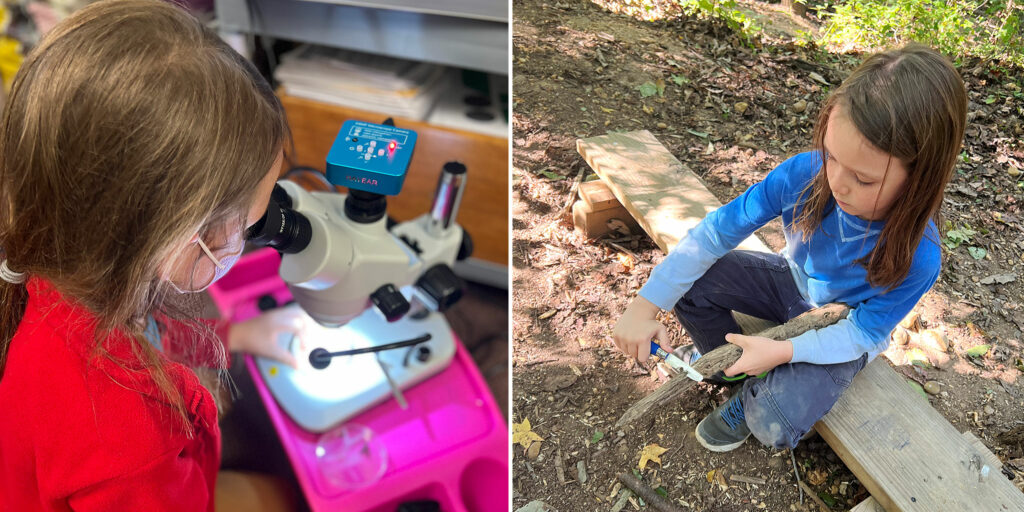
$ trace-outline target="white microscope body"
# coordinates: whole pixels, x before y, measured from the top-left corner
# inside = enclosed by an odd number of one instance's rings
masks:
[[[405,408],[403,390],[445,369],[456,353],[455,340],[441,312],[461,297],[462,283],[450,270],[457,258],[469,256],[469,238],[454,221],[463,191],[466,167],[454,161],[446,164],[440,176],[431,213],[389,227],[384,195],[398,193],[415,143],[415,133],[393,127],[348,121],[342,128],[328,156],[328,181],[349,187],[349,194],[307,191],[292,181],[279,181],[266,214],[250,231],[250,241],[275,248],[282,253],[280,274],[298,304],[313,320],[301,339],[289,335],[278,340],[299,360],[298,370],[262,357],[256,361],[270,390],[287,414],[307,431],[322,432],[392,396]],[[428,336],[427,340],[397,348],[375,351],[391,343]]]

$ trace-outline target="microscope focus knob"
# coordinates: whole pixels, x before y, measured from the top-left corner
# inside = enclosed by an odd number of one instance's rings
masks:
[[[415,284],[437,302],[437,311],[444,311],[460,299],[463,294],[463,283],[446,264],[437,264],[423,273]]]
[[[410,304],[396,287],[392,284],[387,284],[382,286],[370,295],[371,300],[383,314],[389,323],[399,320],[410,310]]]

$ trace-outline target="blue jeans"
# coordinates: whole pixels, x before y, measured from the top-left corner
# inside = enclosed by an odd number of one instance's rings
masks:
[[[724,344],[726,333],[741,333],[740,328],[731,315],[732,311],[782,323],[810,309],[811,305],[802,298],[792,278],[787,261],[781,256],[768,253],[736,250],[727,254],[710,267],[675,306],[674,311],[680,322],[693,339],[698,351],[704,354]],[[855,376],[867,363],[867,354],[856,360],[838,364],[822,365],[801,362],[783,364],[771,370],[764,379],[750,378],[744,381],[741,396],[747,424],[754,436],[768,447],[791,449],[812,426],[829,411]]]

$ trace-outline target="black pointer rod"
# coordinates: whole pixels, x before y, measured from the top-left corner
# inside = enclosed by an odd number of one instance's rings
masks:
[[[324,369],[329,365],[333,357],[384,351],[409,346],[416,345],[430,340],[433,337],[428,333],[412,339],[381,345],[335,352],[330,352],[323,348],[317,348],[311,351],[309,355],[310,364],[317,369]]]

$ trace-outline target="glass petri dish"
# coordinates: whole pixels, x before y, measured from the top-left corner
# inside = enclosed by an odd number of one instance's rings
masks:
[[[331,430],[321,435],[315,449],[317,464],[322,475],[332,486],[341,490],[352,490],[364,487],[379,481],[387,469],[387,450],[383,443],[374,433],[372,429],[362,425],[349,423]]]

